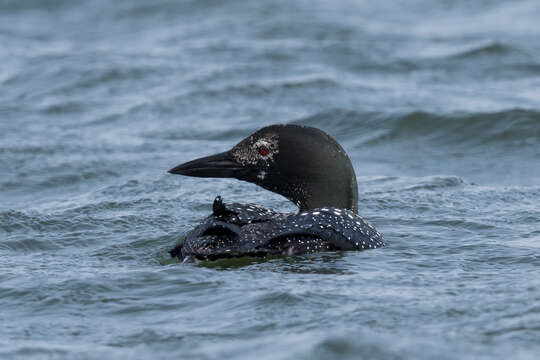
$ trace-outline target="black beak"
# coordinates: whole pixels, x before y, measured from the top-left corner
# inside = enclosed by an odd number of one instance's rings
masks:
[[[201,177],[226,178],[233,178],[239,171],[243,170],[243,166],[233,160],[228,151],[221,153],[197,159],[184,163],[173,168],[168,171],[170,173],[188,176]]]

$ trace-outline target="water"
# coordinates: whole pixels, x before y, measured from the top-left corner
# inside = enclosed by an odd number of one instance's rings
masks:
[[[540,4],[537,0],[515,1],[273,1],[6,1],[0,1],[0,358],[86,358],[391,359],[537,358],[540,351],[540,62]],[[263,261],[250,259],[186,266],[169,259],[167,251],[188,230],[210,212],[212,198],[221,193],[226,201],[250,201],[285,212],[295,210],[285,199],[250,184],[232,180],[187,178],[166,174],[166,170],[186,160],[224,150],[259,127],[274,123],[296,123],[320,127],[339,140],[351,157],[359,179],[360,214],[377,226],[391,245],[386,249],[354,253],[330,253]]]

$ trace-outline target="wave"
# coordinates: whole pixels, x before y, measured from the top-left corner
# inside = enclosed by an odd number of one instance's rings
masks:
[[[510,54],[515,53],[519,53],[519,51],[513,47],[509,45],[503,43],[497,42],[489,42],[491,43],[477,45],[467,49],[465,49],[453,55],[454,58],[470,58],[480,56],[498,56]]]
[[[34,10],[38,9],[51,10],[59,9],[73,5],[72,1],[66,0],[51,0],[45,1],[27,0],[23,1],[17,0],[8,0],[0,2],[0,10],[7,11]]]
[[[482,42],[466,43],[461,43],[457,44],[449,43],[439,44],[423,50],[424,52],[422,57],[426,58],[456,60],[475,59],[481,57],[492,56],[520,55],[524,52],[517,47],[510,45],[510,44],[497,41],[480,41]]]
[[[402,114],[364,113],[339,109],[335,109],[318,113],[311,116],[293,121],[290,123],[320,127],[333,135],[347,139],[354,139],[364,145],[378,145],[400,141],[416,142],[420,140],[437,142],[439,144],[495,144],[532,145],[540,143],[540,112],[532,110],[514,109],[489,113],[461,113],[441,114],[419,111]]]

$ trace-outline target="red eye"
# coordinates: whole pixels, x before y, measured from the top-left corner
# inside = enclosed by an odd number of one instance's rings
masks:
[[[267,156],[269,154],[269,150],[265,147],[260,147],[259,149],[259,153],[263,156]]]

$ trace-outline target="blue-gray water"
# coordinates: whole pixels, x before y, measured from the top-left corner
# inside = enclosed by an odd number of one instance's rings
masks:
[[[540,350],[540,1],[510,1],[178,1],[1,1],[0,15],[0,358],[75,358],[403,359],[538,358]],[[231,180],[186,178],[167,174],[166,170],[184,161],[226,149],[256,129],[272,123],[296,123],[320,127],[340,141],[352,159],[358,177],[360,214],[378,227],[389,243],[389,248],[355,253],[333,253],[258,261],[251,260],[202,265],[183,265],[169,259],[167,249],[210,212],[212,198],[221,193],[226,201],[250,201],[285,212],[295,210],[285,199],[246,183]]]

